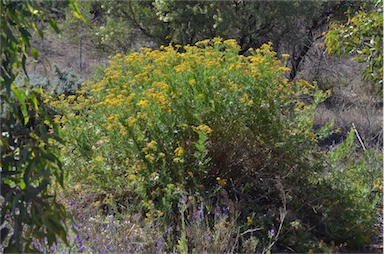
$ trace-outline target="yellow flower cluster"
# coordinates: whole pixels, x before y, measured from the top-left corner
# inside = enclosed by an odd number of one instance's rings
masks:
[[[155,150],[157,147],[157,142],[153,140],[154,141],[149,142],[145,148],[143,148],[143,151],[147,152],[153,150]]]
[[[184,163],[184,159],[181,158],[181,156],[183,156],[185,152],[184,148],[180,147],[177,147],[174,151],[175,156],[177,156],[179,157],[175,157],[173,160],[173,162],[178,163]]]
[[[139,51],[125,55],[118,54],[111,57],[110,66],[104,70],[104,75],[101,80],[84,83],[81,90],[75,95],[67,96],[63,95],[56,99],[49,98],[49,102],[65,116],[55,116],[55,121],[71,128],[64,129],[71,138],[89,135],[94,136],[94,151],[92,167],[103,167],[105,159],[99,155],[107,156],[109,150],[113,149],[108,158],[118,174],[122,173],[130,186],[137,186],[136,190],[143,190],[150,195],[157,195],[156,192],[164,192],[164,188],[152,183],[166,174],[168,179],[159,179],[165,186],[180,177],[168,174],[174,174],[169,167],[177,167],[190,181],[202,176],[199,161],[204,161],[206,155],[202,152],[200,156],[196,140],[196,132],[207,139],[212,137],[204,134],[214,133],[220,135],[220,125],[211,125],[209,120],[225,119],[219,117],[241,113],[244,119],[251,121],[261,112],[276,113],[277,122],[292,113],[301,112],[310,108],[298,99],[303,93],[311,94],[315,87],[305,81],[291,82],[281,78],[289,69],[278,60],[271,44],[265,44],[260,49],[250,50],[251,56],[238,56],[240,48],[235,40],[224,40],[220,38],[198,42],[194,45],[178,46],[163,46],[158,50],[143,48]],[[302,134],[310,139],[314,138],[313,133],[303,131],[294,126],[289,126],[282,131],[283,135],[291,135]],[[228,184],[226,179],[217,178],[217,183],[221,186]],[[127,155],[127,158],[114,158],[117,150],[122,155]],[[150,220],[155,216],[152,210],[147,216]],[[184,181],[180,186],[188,186]],[[146,209],[152,206],[149,202]],[[198,156],[203,157],[193,161]],[[290,57],[283,54],[283,58]]]
[[[175,155],[180,157],[181,156],[184,154],[185,150],[181,147],[177,147],[174,151]]]
[[[208,134],[212,132],[212,129],[208,126],[204,124],[198,126],[197,127],[193,126],[193,130],[196,132],[202,131],[203,132]]]
[[[245,103],[249,105],[253,105],[253,103],[254,103],[252,99],[249,99],[249,98],[248,94],[244,93],[241,99],[240,100],[240,101]]]
[[[223,187],[227,184],[227,180],[226,179],[222,179],[219,177],[216,178],[216,179],[219,185]]]

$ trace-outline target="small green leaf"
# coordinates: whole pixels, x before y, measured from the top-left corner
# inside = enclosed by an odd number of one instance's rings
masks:
[[[35,108],[33,109],[37,111],[39,107],[38,104],[38,102],[36,96],[32,96],[32,98],[31,99],[34,107]]]
[[[83,22],[84,18],[77,12],[74,12],[73,15],[80,20],[82,20]]]
[[[35,48],[31,47],[31,53],[35,60],[36,59],[37,61],[38,57],[38,52]]]
[[[44,37],[44,35],[41,29],[37,29],[38,32],[40,37],[43,39]]]
[[[24,190],[26,187],[26,185],[24,181],[22,180],[21,179],[20,185],[19,185],[21,190]]]
[[[60,31],[57,25],[57,24],[53,18],[51,18],[50,17],[49,22],[51,26],[55,31],[56,33],[60,33]]]

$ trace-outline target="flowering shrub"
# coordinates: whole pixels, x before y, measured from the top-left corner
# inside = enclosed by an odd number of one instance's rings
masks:
[[[106,68],[102,78],[85,83],[75,96],[61,97],[50,102],[61,115],[56,115],[56,120],[63,125],[63,132],[69,144],[63,150],[66,166],[72,168],[71,174],[79,183],[75,189],[86,187],[108,196],[94,205],[107,205],[114,201],[123,205],[123,200],[133,204],[140,204],[149,222],[158,217],[169,221],[177,212],[178,199],[186,193],[211,193],[220,188],[227,188],[230,181],[235,188],[244,193],[257,186],[268,188],[270,182],[260,179],[265,177],[274,181],[274,176],[284,177],[292,171],[313,170],[307,159],[315,156],[316,135],[312,131],[313,114],[317,104],[325,98],[325,94],[306,81],[289,82],[284,76],[288,70],[271,49],[271,44],[265,44],[260,49],[252,50],[249,57],[238,55],[240,49],[235,40],[223,41],[219,38],[197,42],[195,46],[165,46],[159,50],[143,49],[125,56],[118,54],[111,58],[110,67]],[[244,178],[251,179],[245,184]]]
[[[139,213],[142,228],[160,228],[147,246],[131,246],[131,242],[119,243],[120,249],[155,248],[149,251],[170,251],[227,252],[235,249],[246,252],[269,251],[275,248],[302,252],[317,246],[315,239],[321,239],[319,246],[339,246],[345,242],[343,230],[347,225],[363,221],[365,226],[371,224],[375,212],[374,203],[367,199],[371,194],[370,179],[364,193],[360,193],[357,185],[350,185],[364,167],[353,166],[353,175],[338,174],[336,155],[317,152],[317,138],[326,134],[327,127],[315,133],[311,129],[315,108],[327,95],[305,81],[288,82],[284,77],[287,70],[267,43],[247,57],[238,55],[239,48],[234,40],[223,41],[219,38],[199,42],[194,46],[169,46],[154,50],[143,48],[141,52],[114,56],[100,77],[86,83],[73,95],[47,99],[58,113],[54,119],[63,126],[62,130],[68,144],[62,150],[64,167],[71,169],[69,177],[74,182],[73,193],[93,193],[88,205],[110,214]],[[369,230],[354,229],[348,233],[348,239],[366,239]],[[76,238],[77,248],[102,248],[98,246],[86,246]],[[328,169],[334,172],[324,179],[324,170]],[[141,243],[144,238],[138,237],[134,242]],[[111,244],[110,240],[102,240],[103,244]],[[360,203],[366,208],[357,209]],[[343,151],[334,154],[344,155]],[[346,214],[339,220],[341,213]]]

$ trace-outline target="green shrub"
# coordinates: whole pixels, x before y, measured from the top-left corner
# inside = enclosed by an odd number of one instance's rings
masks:
[[[337,149],[330,154],[330,170],[327,177],[321,182],[324,192],[322,217],[320,221],[326,233],[334,238],[334,240],[340,243],[346,243],[348,247],[355,248],[359,248],[371,242],[371,237],[375,230],[373,226],[377,220],[378,207],[382,207],[382,155],[375,151],[366,151],[361,154],[354,152],[354,138],[355,132],[351,130],[347,140]]]
[[[199,42],[194,46],[166,46],[159,50],[143,49],[141,53],[134,53],[124,56],[119,54],[113,57],[101,80],[89,82],[76,95],[65,97],[61,96],[50,104],[65,115],[55,117],[63,126],[63,132],[69,144],[62,150],[66,167],[71,168],[71,179],[80,183],[75,186],[77,190],[85,189],[108,195],[99,202],[107,203],[113,200],[121,205],[132,204],[140,207],[150,220],[158,219],[170,222],[177,214],[178,199],[186,195],[220,196],[216,190],[225,189],[229,197],[216,201],[241,211],[243,221],[252,214],[256,222],[265,228],[259,234],[265,238],[268,229],[275,228],[280,223],[279,210],[287,201],[283,196],[287,193],[294,199],[299,198],[293,187],[305,183],[307,175],[320,167],[322,154],[315,152],[316,136],[312,128],[315,107],[327,96],[306,81],[289,82],[283,77],[288,70],[271,49],[271,44],[263,45],[260,49],[250,50],[252,55],[248,57],[237,55],[240,49],[235,40],[223,41],[219,38]]]
[[[65,69],[61,69],[56,65],[54,65],[54,72],[52,78],[48,78],[40,74],[35,72],[28,74],[28,87],[33,88],[41,88],[51,94],[57,96],[62,94],[67,95],[72,95],[76,93],[76,91],[80,89],[81,85],[85,80],[77,75],[73,70],[64,68]],[[25,75],[20,75],[15,79],[15,84],[20,85],[24,85],[26,80]]]
[[[334,150],[328,153],[326,172],[318,175],[316,180],[313,181],[313,186],[306,190],[306,195],[303,196],[302,202],[302,206],[307,208],[302,209],[300,217],[309,231],[310,226],[314,234],[325,243],[330,244],[332,240],[334,246],[344,247],[354,249],[360,249],[373,242],[372,238],[378,233],[374,225],[378,222],[378,214],[382,206],[382,155],[375,151],[364,151],[363,153],[356,151],[355,147],[354,138],[355,133],[352,129],[345,142]],[[304,248],[298,251],[304,251],[309,250]]]

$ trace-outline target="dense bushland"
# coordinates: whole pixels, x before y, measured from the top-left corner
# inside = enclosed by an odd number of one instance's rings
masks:
[[[111,214],[138,213],[143,217],[141,223],[174,228],[174,232],[163,249],[169,251],[215,251],[202,248],[190,227],[194,225],[196,212],[206,214],[207,220],[200,225],[213,229],[220,220],[215,219],[215,209],[226,210],[223,227],[227,230],[226,239],[232,245],[221,251],[268,251],[280,239],[278,247],[284,250],[307,251],[320,239],[343,244],[361,246],[367,243],[372,232],[370,227],[355,227],[350,236],[340,231],[349,224],[362,223],[373,225],[377,200],[372,183],[380,178],[379,163],[363,160],[341,169],[337,165],[347,150],[328,154],[317,150],[317,140],[329,134],[332,128],[328,126],[313,132],[313,120],[317,105],[326,98],[326,94],[304,80],[290,82],[283,77],[288,70],[267,43],[259,49],[252,50],[249,58],[237,54],[240,49],[235,40],[214,39],[197,42],[195,46],[167,46],[157,50],[144,48],[139,52],[123,55],[119,54],[111,58],[110,66],[97,75],[93,81],[86,82],[76,95],[50,97],[51,105],[59,114],[55,118],[61,125],[67,144],[62,150],[70,181],[76,183],[75,191],[94,194],[92,205]],[[352,180],[366,162],[373,168],[360,187]],[[351,171],[351,175],[337,174],[341,170]],[[360,202],[364,208],[358,209],[354,206]],[[328,177],[323,176],[325,170],[330,172]],[[349,146],[353,146],[353,140],[349,140]]]
[[[355,248],[360,250],[377,240],[381,227],[383,183],[381,173],[382,154],[368,149],[377,147],[380,131],[369,127],[377,125],[376,112],[368,108],[377,101],[366,104],[369,81],[374,80],[377,90],[382,88],[382,42],[381,1],[361,5],[361,11],[354,13],[358,5],[341,2],[306,3],[294,2],[285,3],[237,2],[226,4],[199,1],[191,2],[186,9],[183,2],[111,2],[104,5],[97,1],[83,3],[85,17],[80,16],[77,2],[15,2],[4,0],[0,2],[4,42],[1,75],[1,238],[0,252],[143,252],[246,253],[279,251],[294,252],[331,252]],[[359,62],[365,63],[364,82],[357,82],[364,94],[352,95],[347,111],[343,100],[335,123],[342,129],[334,128],[332,122],[314,120],[323,109],[316,107],[331,93],[324,88],[335,87],[336,80],[320,78],[327,75],[322,69],[319,78],[304,77],[309,80],[319,79],[324,91],[296,76],[302,61],[320,38],[315,38],[329,21],[349,17],[346,23],[333,23],[327,35],[328,52],[353,54]],[[37,60],[39,49],[48,54],[50,59],[56,55],[44,45],[64,46],[54,39],[49,44],[43,36],[47,22],[56,33],[62,27],[67,41],[78,45],[77,56],[65,57],[71,66],[77,66],[75,59],[79,59],[79,71],[83,74],[89,63],[85,58],[86,44],[102,48],[101,54],[122,49],[125,55],[118,54],[110,59],[110,65],[105,69],[101,69],[82,86],[77,76],[56,66],[52,79],[28,73],[29,54]],[[129,51],[138,46],[132,37],[139,38],[140,43],[176,43],[156,50],[143,48],[137,54]],[[351,106],[364,105],[366,124],[360,134],[359,117],[350,117]],[[341,131],[346,140],[328,147],[318,146],[333,131],[337,136]],[[36,33],[44,43],[35,48],[32,38]],[[202,41],[197,40],[218,35],[236,40],[209,39]],[[66,16],[68,3],[77,19]],[[52,17],[67,18],[57,25]],[[332,98],[324,105],[336,107]],[[341,74],[336,79],[349,83]],[[280,54],[284,51],[291,52],[292,56]],[[340,119],[348,120],[340,127]],[[355,128],[346,135],[351,124]]]

